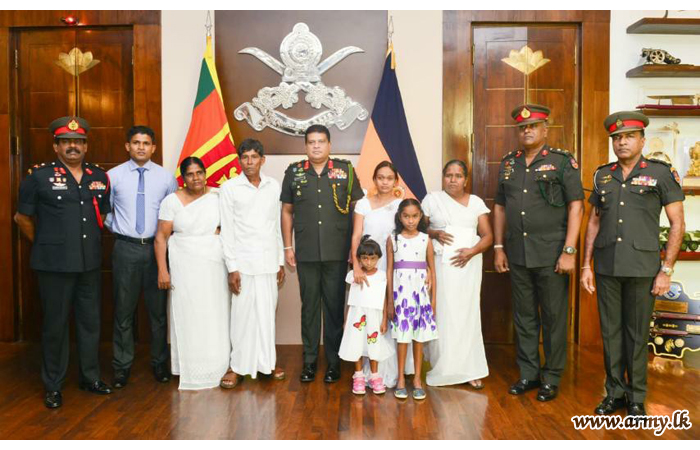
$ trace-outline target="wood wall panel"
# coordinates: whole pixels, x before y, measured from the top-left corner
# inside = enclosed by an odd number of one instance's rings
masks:
[[[162,142],[161,95],[161,32],[160,25],[134,25],[134,118],[135,124],[147,125],[154,130],[159,144]],[[155,152],[153,161],[162,163],[162,152]]]
[[[579,61],[581,65],[580,104],[580,118],[578,142],[584,188],[591,189],[593,171],[608,160],[608,139],[602,124],[609,110],[609,11],[443,11],[443,162],[456,158],[466,160],[469,164],[471,180],[472,160],[470,141],[472,132],[474,108],[472,86],[472,24],[525,24],[570,23],[580,27],[581,37],[579,51]],[[576,298],[576,306],[571,313],[573,339],[580,344],[600,344],[599,322],[595,296],[590,296],[578,287],[578,273],[572,278],[572,290]],[[581,229],[581,246],[585,235],[585,227]]]
[[[72,15],[79,19],[80,25],[87,26],[93,26],[147,24],[160,25],[161,14],[159,10],[118,10],[100,11],[94,10],[90,11],[68,10],[63,11],[55,10],[33,11],[0,11],[0,27],[58,27],[65,26],[60,18]]]
[[[0,27],[0,244],[0,285],[2,289],[0,293],[0,341],[10,341],[14,339],[15,320],[16,314],[14,300],[13,252],[12,240],[13,225],[10,212],[13,210],[12,199],[7,193],[11,191],[12,184],[11,169],[11,162],[9,98],[10,81],[9,76],[9,29]]]

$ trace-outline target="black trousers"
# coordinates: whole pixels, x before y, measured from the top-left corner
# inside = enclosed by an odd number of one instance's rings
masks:
[[[151,329],[151,362],[153,366],[167,363],[169,352],[167,342],[167,292],[158,288],[158,273],[153,244],[139,244],[116,239],[113,251],[113,281],[115,306],[113,344],[114,355],[112,364],[115,370],[129,370],[134,360],[134,318],[141,292],[143,291]]]
[[[323,311],[323,340],[326,357],[329,365],[338,365],[340,361],[338,354],[342,338],[345,306],[345,281],[348,265],[347,261],[331,261],[327,262],[297,262],[297,268],[301,294],[302,308],[302,338],[304,358],[304,364],[315,363],[318,357],[321,328],[321,311]]]
[[[558,386],[566,364],[567,337],[568,289],[569,275],[554,273],[554,266],[537,268],[529,268],[510,263],[510,272],[512,288],[514,322],[517,338],[517,361],[522,379],[535,380],[542,376],[543,381]],[[540,325],[542,329],[545,364],[540,369],[539,341]]]
[[[651,293],[654,277],[615,277],[596,274],[597,295],[602,337],[603,337],[607,395],[619,399],[626,393],[630,402],[644,403],[647,387],[647,345],[654,302],[654,297]]]
[[[71,307],[74,309],[80,376],[80,382],[93,382],[100,379],[98,352],[100,335],[101,289],[101,269],[86,272],[70,273],[36,271],[43,310],[42,335],[42,380],[47,391],[60,391],[65,380],[69,358],[69,322]]]

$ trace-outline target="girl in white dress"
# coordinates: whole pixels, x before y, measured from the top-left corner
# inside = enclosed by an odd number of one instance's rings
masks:
[[[475,389],[484,388],[481,379],[489,375],[481,328],[480,296],[482,273],[482,254],[491,245],[493,237],[488,215],[490,211],[481,199],[475,195],[466,193],[467,167],[462,161],[454,160],[447,163],[443,170],[443,190],[428,194],[423,201],[423,209],[430,222],[429,234],[434,242],[437,283],[437,298],[440,305],[436,318],[440,326],[440,339],[430,343],[426,351],[432,369],[425,375],[428,385],[435,386],[454,385],[468,382]]]
[[[394,234],[387,239],[387,289],[393,299],[394,309],[388,313],[392,319],[392,336],[397,340],[399,377],[395,392],[396,398],[407,398],[407,393],[403,371],[408,344],[412,342],[415,374],[413,380],[414,390],[412,395],[415,400],[421,400],[426,397],[421,378],[421,367],[423,356],[423,344],[438,337],[434,314],[436,306],[436,292],[433,247],[427,233],[428,222],[421,209],[420,203],[414,199],[405,199],[400,204],[395,218],[396,226]],[[426,277],[431,277],[430,288],[426,285]]]
[[[353,270],[348,273],[346,280],[351,285],[348,302],[349,308],[339,352],[340,359],[355,362],[355,372],[352,378],[352,393],[364,396],[366,380],[362,367],[363,356],[370,360],[371,374],[369,378],[369,384],[374,394],[383,394],[386,390],[382,377],[378,372],[378,363],[394,356],[394,347],[385,339],[380,338],[387,332],[387,320],[386,311],[387,307],[386,272],[377,268],[377,264],[382,255],[381,246],[365,234],[359,245],[356,256],[360,263],[369,285],[362,285],[354,282]]]
[[[353,216],[353,228],[351,252],[353,267],[354,282],[359,284],[368,282],[356,255],[362,236],[367,235],[381,246],[382,254],[377,266],[379,270],[386,271],[386,242],[394,228],[394,219],[403,194],[399,186],[399,176],[397,171],[390,161],[382,161],[375,167],[373,175],[374,190],[356,203]],[[398,379],[398,367],[396,358],[389,358],[379,362],[378,371],[387,387],[394,388]],[[406,366],[406,374],[413,374],[413,364],[411,352],[409,351]],[[386,341],[395,351],[396,343],[388,333],[379,337]],[[369,380],[372,372],[367,361],[364,366],[365,379]]]
[[[185,188],[167,196],[161,204],[155,247],[159,273],[159,289],[170,289],[170,322],[171,362],[173,374],[180,376],[179,389],[200,389],[216,387],[228,368],[230,351],[229,324],[230,295],[227,280],[227,274],[219,232],[220,220],[218,190],[206,187],[206,169],[199,158],[188,157],[180,164],[185,184]]]

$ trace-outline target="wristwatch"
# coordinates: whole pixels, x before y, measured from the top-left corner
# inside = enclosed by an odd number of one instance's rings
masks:
[[[662,266],[660,270],[662,272],[668,276],[672,276],[674,272],[674,269],[670,267]]]
[[[571,255],[575,254],[577,253],[577,249],[575,247],[569,246],[565,246],[563,249],[563,253],[565,253]]]

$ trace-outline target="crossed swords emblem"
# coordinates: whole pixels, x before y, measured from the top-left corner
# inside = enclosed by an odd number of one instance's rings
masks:
[[[246,102],[237,107],[232,115],[239,121],[246,120],[251,127],[257,131],[261,131],[267,127],[292,136],[302,136],[308,127],[315,124],[321,124],[328,127],[335,126],[341,130],[348,128],[356,120],[365,120],[369,115],[368,111],[359,103],[346,96],[345,92],[340,86],[328,87],[321,80],[321,76],[349,55],[364,52],[361,48],[353,46],[343,47],[321,62],[322,46],[319,38],[309,31],[309,27],[303,23],[297,23],[290,34],[285,37],[280,46],[280,61],[261,49],[254,47],[243,48],[239,53],[252,55],[283,77],[277,87],[263,87],[250,102]],[[298,102],[300,91],[306,94],[304,100],[316,109],[326,108],[325,110],[307,119],[295,119],[276,109],[280,107],[288,109]]]

